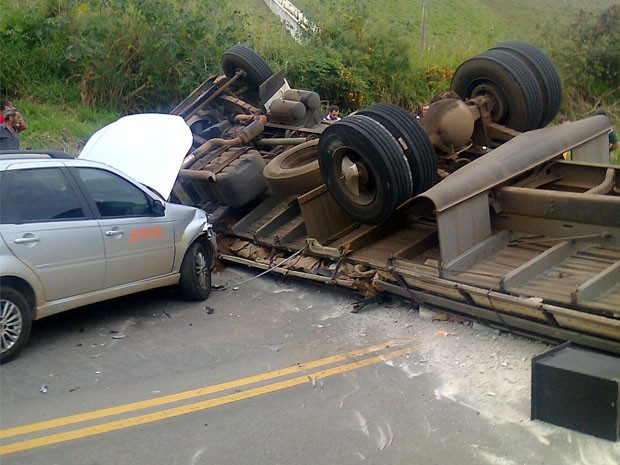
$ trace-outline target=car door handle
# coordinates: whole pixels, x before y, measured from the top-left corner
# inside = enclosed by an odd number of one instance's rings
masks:
[[[123,231],[119,229],[120,230],[115,230],[107,231],[106,230],[105,235],[109,237],[114,236],[122,235],[123,233]]]
[[[22,238],[18,238],[13,241],[17,244],[35,243],[40,241],[41,240],[37,237],[24,237]]]

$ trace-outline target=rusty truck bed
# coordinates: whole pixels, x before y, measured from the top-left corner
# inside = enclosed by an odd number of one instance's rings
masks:
[[[294,145],[320,138],[326,126],[311,92],[288,90],[272,109],[246,97],[246,87],[235,87],[245,74],[240,71],[209,79],[172,112],[183,116],[194,132],[194,150],[186,159],[175,189],[176,200],[205,208],[219,234],[219,258],[224,261],[352,289],[370,298],[386,293],[398,295],[418,305],[439,307],[471,319],[484,321],[502,328],[555,340],[568,341],[620,354],[620,167],[609,164],[607,136],[611,121],[602,115],[563,125],[519,133],[484,120],[483,133],[504,136],[492,149],[479,144],[476,156],[443,175],[441,181],[401,204],[387,220],[373,225],[356,221],[345,212],[324,184],[287,196],[261,186],[262,179],[243,177],[244,168],[262,176],[262,166]],[[260,87],[261,97],[271,83],[271,96],[282,83],[282,77],[276,74]],[[485,99],[477,115],[488,116]],[[255,71],[269,70],[259,61]],[[243,48],[235,58],[247,58]]]
[[[551,150],[538,144],[539,151],[529,159],[522,153],[523,147],[532,147],[532,133],[526,133],[448,177],[404,206],[389,222],[376,226],[356,224],[345,217],[324,186],[304,195],[280,199],[267,194],[248,209],[232,209],[213,204],[204,205],[212,214],[216,227],[226,239],[221,241],[220,256],[223,260],[355,289],[368,297],[382,291],[393,293],[416,302],[444,308],[471,318],[489,321],[511,331],[522,331],[620,353],[620,196],[616,195],[619,166],[564,160],[556,156],[571,148],[577,153],[581,147],[605,135],[605,122],[594,119],[572,124],[578,127],[542,129],[535,136],[554,141],[559,137],[563,142]],[[514,155],[513,150],[521,155],[519,166],[498,175],[497,166],[504,166],[499,157]],[[594,137],[580,136],[577,128]]]

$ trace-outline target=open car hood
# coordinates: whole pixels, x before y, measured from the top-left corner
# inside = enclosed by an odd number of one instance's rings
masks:
[[[120,170],[140,182],[155,190],[167,199],[170,195],[184,157],[192,145],[192,133],[182,117],[173,115],[172,114],[138,114],[123,117],[99,130],[90,138],[78,158],[101,162]]]

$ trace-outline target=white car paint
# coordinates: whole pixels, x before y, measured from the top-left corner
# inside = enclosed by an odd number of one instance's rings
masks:
[[[147,113],[126,116],[106,126],[95,133],[88,141],[78,158],[101,162],[120,170],[140,182],[155,190],[167,199],[170,195],[184,157],[192,146],[192,132],[181,116],[165,114]]]

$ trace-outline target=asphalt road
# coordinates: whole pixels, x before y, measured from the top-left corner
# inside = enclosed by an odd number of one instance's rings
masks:
[[[264,277],[248,281],[257,272],[231,266],[214,275],[214,285],[226,285],[226,290],[214,290],[206,303],[187,303],[173,290],[161,290],[95,305],[37,322],[30,343],[20,358],[0,367],[1,463],[5,465],[185,464],[242,465],[390,464],[610,465],[620,463],[620,445],[530,419],[530,367],[532,357],[551,349],[546,344],[449,319],[435,322],[436,313],[418,312],[399,300],[351,314],[357,296],[327,287],[279,277]]]

